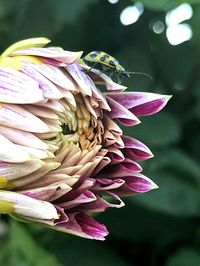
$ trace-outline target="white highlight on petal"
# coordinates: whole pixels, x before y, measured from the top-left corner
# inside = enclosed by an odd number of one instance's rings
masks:
[[[21,72],[5,67],[1,67],[0,65],[0,101],[3,102],[21,104],[26,103],[30,104],[31,103],[35,103],[43,100],[44,99],[42,93],[42,92],[39,88],[39,83],[35,80],[29,76]]]
[[[21,106],[12,104],[2,104],[2,106],[0,106],[0,124],[6,126],[15,128],[27,131],[39,133],[45,133],[50,131],[50,130],[46,124],[41,120],[40,119],[24,109]]]
[[[0,161],[16,163],[20,163],[22,162],[29,161],[31,158],[28,152],[25,151],[21,149],[14,144],[6,138],[4,136],[0,135]]]
[[[130,25],[136,22],[139,18],[143,12],[144,9],[142,4],[138,2],[135,5],[129,6],[124,9],[121,13],[120,16],[120,20],[123,25]]]
[[[21,163],[16,163],[0,162],[0,176],[6,177],[6,179],[11,180],[25,176],[34,172],[39,169],[45,164],[43,161],[34,159],[27,162]]]
[[[83,51],[77,52],[66,51],[61,48],[55,47],[50,47],[48,48],[31,48],[20,50],[15,51],[12,55],[30,55],[49,58],[56,60],[65,64],[70,64],[74,62],[79,59],[81,58]]]
[[[14,128],[7,127],[0,125],[0,134],[1,134],[12,142],[16,144],[18,144],[22,145],[39,149],[44,149],[44,150],[48,149],[48,145],[33,134],[32,133],[17,129],[12,129]]]
[[[177,45],[182,43],[191,39],[193,35],[191,27],[187,24],[185,23],[183,24],[173,25],[168,27],[166,32],[167,38],[170,44],[173,45]]]
[[[56,209],[52,204],[47,202],[34,199],[25,195],[13,192],[4,191],[0,191],[0,200],[2,200],[10,202],[14,204],[14,213],[18,215],[26,216],[31,218],[42,219],[58,219],[59,217],[57,213]]]

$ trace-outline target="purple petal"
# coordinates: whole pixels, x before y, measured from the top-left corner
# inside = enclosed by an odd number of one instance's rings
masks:
[[[109,157],[111,161],[111,164],[114,164],[124,161],[125,158],[122,152],[120,151],[122,150],[120,150],[114,146],[110,146],[109,148],[108,146],[108,152],[107,157]]]
[[[115,189],[122,186],[125,182],[124,180],[120,179],[114,179],[102,178],[98,178],[96,183],[93,189],[96,191],[106,191]]]
[[[56,209],[59,216],[59,217],[60,218],[55,220],[53,225],[59,225],[61,223],[65,223],[69,221],[69,219],[63,208],[60,207],[56,205],[53,206],[56,208]]]
[[[171,96],[152,93],[138,92],[124,92],[120,93],[112,93],[106,94],[111,98],[126,108],[135,115],[138,116],[146,116],[154,114],[160,111],[167,103]]]
[[[158,187],[152,180],[145,176],[141,174],[137,173],[133,173],[132,175],[129,175],[121,178],[126,182],[121,187],[113,191],[116,193],[120,195],[130,195],[136,193],[144,193],[150,191],[150,190],[158,188]]]
[[[59,226],[55,226],[55,229],[83,237],[90,239],[103,240],[105,240],[105,236],[107,236],[108,232],[105,226],[99,223],[89,216],[83,213],[70,213],[69,215],[68,213],[69,220],[67,223],[63,223],[58,225]]]
[[[76,203],[75,205],[77,204],[76,199],[81,200],[81,203],[83,203],[83,200],[86,200],[86,198],[90,201],[94,200],[95,197],[92,193],[91,195],[89,189],[93,187],[96,181],[96,180],[91,178],[87,178],[83,180],[81,180],[79,181],[72,190],[64,195],[56,201],[56,204],[60,206],[65,204],[66,202],[66,207],[68,202],[71,202],[71,206],[73,207],[72,204]],[[84,193],[86,194],[81,194]]]
[[[96,196],[90,191],[88,190],[81,193],[80,191],[80,194],[75,196],[75,198],[71,200],[68,200],[64,202],[58,203],[59,206],[64,208],[65,209],[70,209],[80,205],[81,204],[83,204],[95,201],[96,200]],[[72,193],[73,195],[73,190]]]
[[[140,122],[137,117],[122,105],[118,103],[118,102],[107,96],[106,98],[107,98],[109,105],[111,108],[111,112],[106,114],[109,116],[113,119],[117,119],[120,123],[126,126],[131,126],[139,124]]]
[[[139,161],[148,159],[153,157],[153,155],[149,148],[141,142],[137,140],[134,138],[127,136],[123,136],[124,146],[125,144],[125,149],[122,150],[125,157],[130,159],[134,161],[135,160]]]
[[[110,165],[106,167],[102,170],[100,174],[102,177],[115,178],[120,178],[126,175],[131,174],[134,172],[138,172],[142,171],[142,170],[141,166],[137,163],[129,159],[125,159],[124,161],[118,164]]]
[[[108,202],[108,199],[104,199],[103,197],[97,196],[97,199],[93,202],[81,206],[81,210],[87,212],[103,212],[108,208],[120,208],[124,206],[124,203],[116,194],[108,192],[110,193],[106,193],[108,194],[112,197],[112,203]],[[115,201],[115,203],[113,203],[113,198]]]

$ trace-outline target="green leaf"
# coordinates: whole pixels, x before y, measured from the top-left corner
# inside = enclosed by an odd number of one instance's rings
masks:
[[[87,9],[87,6],[92,4],[96,4],[99,0],[75,0],[71,1],[61,0],[54,2],[56,1],[50,0],[52,8],[54,11],[54,17],[62,23],[70,23],[74,22],[77,18],[77,17],[83,10]],[[48,0],[48,4],[49,2],[49,0]]]
[[[147,166],[149,163],[149,166],[148,171],[159,175],[160,170],[161,171],[167,171],[169,170],[178,172],[182,177],[183,183],[186,179],[186,181],[194,185],[196,185],[200,186],[200,180],[199,175],[200,171],[200,167],[199,163],[192,158],[191,155],[186,153],[182,150],[174,148],[173,149],[169,148],[161,151],[157,153],[155,153],[155,158],[148,162],[147,161]],[[159,183],[159,178],[158,181]]]
[[[179,250],[175,254],[170,257],[166,264],[166,266],[199,266],[200,264],[200,255],[199,251],[193,250],[195,249],[187,248],[183,248]]]
[[[26,230],[24,224],[17,223],[17,222],[12,220],[12,222],[10,228],[10,235],[9,244],[10,254],[11,254],[9,258],[10,260],[10,266],[20,265],[41,266],[59,266],[61,265],[53,254],[50,253],[45,250],[36,242],[34,240],[31,236]]]
[[[118,210],[110,210],[100,215],[102,220],[107,226],[110,232],[111,238],[112,236],[118,239],[128,239],[136,243],[147,242],[151,243],[155,242],[159,245],[164,245],[164,244],[176,241],[181,238],[187,237],[188,235],[192,236],[194,231],[195,225],[194,221],[180,217],[171,216],[164,213],[159,213],[151,209],[148,209],[142,206],[138,205],[132,201],[131,197],[126,198],[126,206]]]
[[[139,125],[133,128],[129,128],[124,130],[124,131],[133,136],[144,142],[147,145],[153,147],[164,147],[178,142],[181,136],[181,129],[179,120],[170,114],[166,112],[163,112],[156,115],[148,117],[145,117],[141,119],[142,123]]]
[[[185,216],[199,216],[200,212],[200,177],[199,179],[200,168],[199,164],[187,154],[180,150],[171,149],[163,151],[157,154],[155,159],[147,163],[149,173],[156,178],[155,182],[159,185],[159,189],[155,191],[152,191],[143,195],[139,195],[129,199],[140,204],[141,204],[147,208],[167,213],[178,216],[178,215]]]
[[[102,242],[87,240],[79,238],[73,236],[69,236],[66,240],[61,243],[58,243],[56,250],[57,255],[60,260],[64,265],[83,266],[88,266],[92,265],[99,266],[128,266],[128,264],[118,255],[116,251],[112,250],[106,243],[106,241]],[[130,264],[133,265],[135,264]]]
[[[80,13],[82,11],[86,8],[88,4],[95,3],[98,1],[96,0],[85,0],[81,1],[77,0],[72,1],[58,0],[57,1],[51,0],[42,0],[38,6],[38,1],[30,0],[25,2],[24,3],[23,8],[21,8],[17,14],[19,14],[15,18],[12,35],[16,39],[40,36],[49,37],[54,35],[62,28],[65,23],[72,23],[77,17]]]
[[[156,174],[158,178],[156,183],[159,185],[159,189],[150,192],[143,195],[139,195],[131,198],[133,202],[137,202],[137,203],[147,207],[148,208],[167,213],[177,216],[181,215],[182,216],[198,216],[200,213],[200,189],[189,183],[185,182],[184,183],[185,179],[181,180],[182,176],[175,172],[169,170],[164,172],[161,171]]]

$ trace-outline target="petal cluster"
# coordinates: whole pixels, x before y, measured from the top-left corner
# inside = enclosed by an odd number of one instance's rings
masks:
[[[109,77],[95,69],[91,69],[79,62],[82,52],[71,52],[55,47],[43,48],[50,41],[45,38],[35,38],[19,42],[9,47],[0,57],[0,190],[0,213],[6,213],[22,220],[34,221],[46,225],[55,229],[87,238],[103,240],[108,233],[106,227],[98,222],[92,217],[92,213],[105,211],[105,209],[112,207],[118,208],[124,206],[121,196],[146,192],[157,187],[155,183],[147,177],[140,173],[142,169],[138,162],[151,158],[153,155],[147,146],[132,137],[123,135],[120,125],[129,126],[137,125],[140,121],[138,117],[151,115],[161,110],[166,104],[170,97],[153,93],[133,92],[124,92],[125,87],[114,82]],[[102,93],[98,85],[104,86],[107,91]]]

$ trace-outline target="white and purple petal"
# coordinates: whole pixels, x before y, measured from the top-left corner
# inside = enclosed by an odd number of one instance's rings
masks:
[[[39,88],[39,83],[31,77],[24,74],[19,71],[5,67],[0,66],[0,101],[2,102],[11,103],[22,104],[27,103],[29,104],[39,102],[43,100],[44,100],[43,94],[42,92]]]
[[[167,103],[171,97],[172,96],[152,93],[140,92],[123,92],[119,93],[107,93],[108,96],[126,108],[135,115],[138,116],[146,116],[154,114],[160,111]]]

